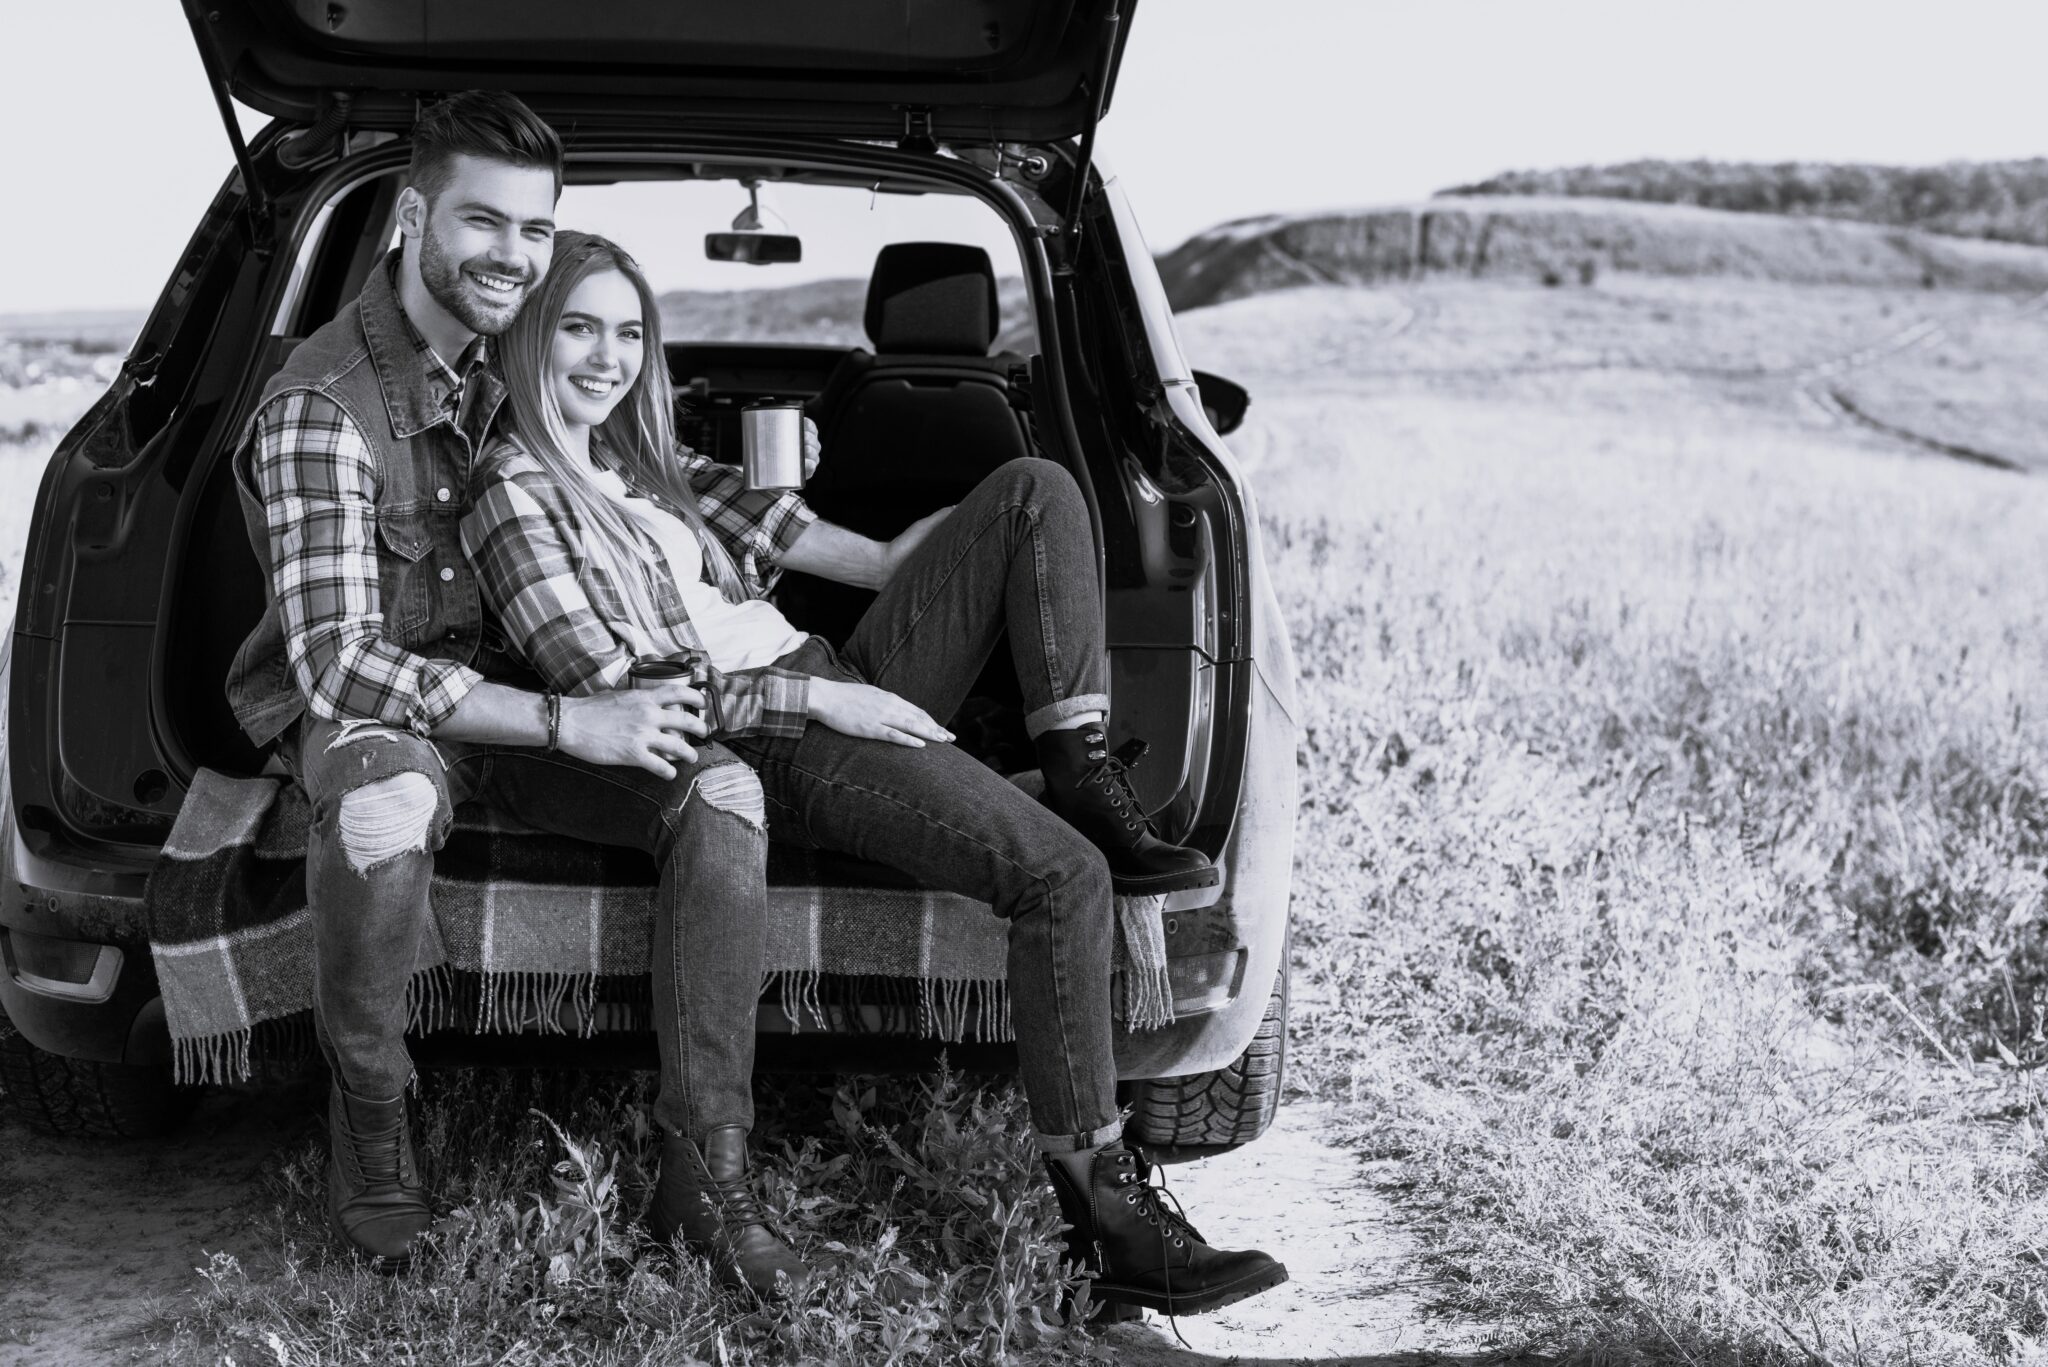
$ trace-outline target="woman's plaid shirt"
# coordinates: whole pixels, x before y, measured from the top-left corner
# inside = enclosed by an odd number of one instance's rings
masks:
[[[462,541],[484,596],[512,644],[552,686],[574,696],[620,687],[634,658],[623,595],[613,579],[582,553],[582,530],[553,476],[518,445],[503,441],[481,456],[473,478],[474,505],[461,524]],[[748,491],[741,471],[678,446],[678,455],[706,522],[731,554],[750,593],[762,598],[779,574],[773,563],[817,517],[796,491]],[[711,671],[706,719],[714,736],[801,735],[808,719],[808,675],[771,666],[743,671]],[[659,549],[637,526],[646,585],[667,635],[695,650],[703,647]],[[657,494],[635,488],[668,511],[675,513]]]

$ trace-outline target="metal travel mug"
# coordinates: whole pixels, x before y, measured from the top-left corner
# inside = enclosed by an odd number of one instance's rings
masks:
[[[687,683],[701,691],[707,686],[709,677],[707,657],[700,652],[689,652],[683,660],[660,658],[638,660],[628,668],[628,686],[635,689],[648,689],[675,682]]]
[[[746,405],[741,412],[743,465],[747,490],[796,489],[803,486],[803,406],[797,402],[766,400]]]

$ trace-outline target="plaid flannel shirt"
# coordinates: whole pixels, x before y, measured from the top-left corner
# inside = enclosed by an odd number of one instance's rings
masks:
[[[510,642],[556,689],[581,696],[622,686],[635,657],[623,595],[610,576],[581,552],[581,529],[555,481],[539,462],[513,443],[500,443],[479,460],[473,506],[462,522],[463,547],[476,569],[484,600],[498,617]],[[742,473],[679,446],[677,452],[705,520],[732,555],[751,594],[760,598],[779,573],[773,563],[817,517],[796,492],[747,491]],[[771,665],[743,671],[710,670],[706,717],[712,736],[801,735],[808,719],[808,675]],[[658,547],[637,525],[646,585],[667,635],[700,652],[704,647]],[[672,513],[660,496],[634,488]]]
[[[330,720],[372,718],[426,735],[448,718],[483,676],[465,665],[408,651],[384,638],[376,518],[380,477],[371,448],[341,406],[319,395],[295,390],[274,398],[256,418],[253,472],[264,504],[276,596],[292,675],[314,714]],[[451,368],[407,322],[422,368],[447,388],[443,410],[450,422],[460,423],[469,382],[487,362],[481,337],[460,358],[461,371]]]

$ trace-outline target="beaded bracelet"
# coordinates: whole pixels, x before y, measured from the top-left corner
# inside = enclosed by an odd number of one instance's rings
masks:
[[[562,699],[559,693],[549,691],[546,695],[546,714],[547,736],[546,749],[551,752],[559,750]]]

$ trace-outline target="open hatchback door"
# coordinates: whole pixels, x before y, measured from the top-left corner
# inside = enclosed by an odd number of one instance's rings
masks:
[[[1044,141],[1082,135],[1105,106],[1136,0],[751,0],[733,5],[641,0],[574,5],[552,0],[184,0],[210,71],[244,105],[290,122],[310,123],[341,94],[347,97],[353,126],[408,127],[420,97],[458,89],[489,88],[514,92],[561,127],[597,128],[650,115],[686,120],[693,130],[968,141]]]

